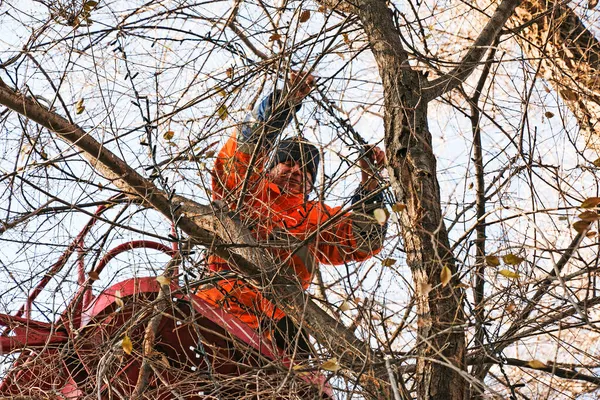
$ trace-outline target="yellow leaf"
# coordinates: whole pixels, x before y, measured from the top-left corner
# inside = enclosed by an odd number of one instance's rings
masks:
[[[80,114],[84,112],[85,110],[84,101],[82,97],[77,103],[76,106],[76,114]]]
[[[402,203],[396,203],[391,206],[392,211],[396,212],[398,213],[403,211],[406,209],[406,205]]]
[[[121,293],[120,290],[116,290],[115,293],[115,302],[117,305],[117,306],[122,308],[124,307],[124,303],[121,297]]]
[[[99,274],[95,271],[90,271],[88,274],[89,278],[93,281],[95,281],[99,279]]]
[[[226,90],[221,87],[217,85],[217,86],[214,87],[214,89],[218,95],[219,94],[222,97],[226,97],[227,95],[227,94]]]
[[[521,276],[516,272],[505,269],[503,269],[499,271],[499,275],[500,274],[505,277],[511,279],[517,279]]]
[[[493,267],[496,267],[500,265],[500,261],[499,257],[491,255],[490,256],[486,256],[485,259],[486,264]]]
[[[351,308],[350,303],[348,301],[344,300],[340,305],[339,307],[338,307],[340,311],[345,312],[350,310]]]
[[[597,167],[600,167],[600,158],[598,160],[597,158],[594,162],[593,160],[593,165]]]
[[[581,205],[579,206],[582,208],[593,208],[600,204],[600,197],[592,197],[583,201]]]
[[[299,22],[302,23],[303,23],[309,20],[311,14],[309,10],[303,10],[300,15],[299,18]]]
[[[393,266],[396,262],[398,260],[390,258],[386,258],[382,260],[382,266],[387,267]]]
[[[600,215],[597,212],[593,211],[586,211],[578,215],[578,219],[579,218],[584,221],[591,222],[595,221],[599,219],[600,219]]]
[[[163,138],[168,141],[170,141],[174,136],[174,131],[168,130],[163,134]]]
[[[597,234],[597,232],[595,231],[589,231],[586,233],[586,237],[591,238],[595,237]]]
[[[331,358],[323,363],[321,366],[322,369],[327,371],[336,372],[341,369],[341,367],[338,362],[336,358]]]
[[[232,67],[228,67],[226,71],[226,75],[228,78],[232,78],[233,77],[233,73],[234,71]]]
[[[460,282],[462,283],[457,284],[456,287],[457,288],[463,289],[467,289],[471,287],[467,284]]]
[[[227,107],[223,104],[222,104],[217,111],[217,113],[219,117],[221,120],[225,120],[228,116],[228,111]]]
[[[343,35],[342,34],[343,40],[345,44],[350,45],[350,40],[348,36],[349,35],[345,33]]]
[[[386,210],[381,208],[378,208],[374,210],[373,214],[377,222],[382,226],[386,224],[388,218],[388,214]]]
[[[444,265],[440,273],[440,279],[442,286],[443,287],[444,287],[450,282],[452,275],[452,273],[450,269],[447,265]]]
[[[297,364],[292,367],[292,368],[295,372],[296,371],[299,376],[310,376],[310,372],[306,370],[308,368],[304,365],[300,364]]]
[[[511,313],[515,311],[516,309],[516,304],[513,302],[511,302],[507,305],[506,310],[507,312]]]
[[[527,365],[528,366],[531,368],[535,369],[539,369],[546,368],[547,366],[546,364],[538,360],[535,360],[535,359],[528,362]]]
[[[513,254],[508,254],[502,257],[502,258],[505,264],[508,265],[517,265],[524,261],[524,258],[517,256]]]
[[[551,119],[554,115],[555,114],[549,111],[546,111],[548,112],[544,112],[546,113],[544,114],[546,118],[550,119],[550,117]]]
[[[573,228],[579,233],[583,233],[586,229],[588,229],[591,223],[587,221],[585,221],[581,220],[583,221],[578,221],[573,224]]]
[[[126,334],[123,339],[122,342],[122,348],[125,353],[129,355],[131,355],[131,354],[133,350],[133,345],[131,340],[127,334]]]
[[[281,35],[277,33],[272,34],[269,38],[269,41],[277,41],[281,39]]]
[[[159,275],[161,276],[157,276],[156,281],[162,286],[166,286],[170,285],[171,280],[163,275]]]

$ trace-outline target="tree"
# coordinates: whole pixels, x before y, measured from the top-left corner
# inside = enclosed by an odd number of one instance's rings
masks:
[[[481,8],[456,2],[397,5],[378,0],[347,2],[219,3],[153,2],[135,5],[129,2],[39,2],[31,10],[16,5],[2,15],[11,31],[0,91],[6,140],[2,163],[4,240],[24,243],[24,251],[3,261],[5,277],[14,279],[5,292],[18,297],[28,293],[24,282],[45,270],[28,261],[60,250],[61,234],[76,235],[79,227],[68,216],[104,202],[114,193],[134,211],[121,211],[96,232],[96,242],[80,252],[79,259],[93,260],[117,236],[153,236],[195,249],[206,248],[238,266],[239,272],[264,287],[272,299],[315,337],[325,361],[335,358],[342,368],[339,390],[367,397],[455,399],[484,395],[537,396],[557,377],[563,382],[552,395],[578,394],[590,389],[572,382],[599,383],[593,369],[598,362],[573,339],[585,329],[595,331],[594,240],[589,226],[597,220],[595,193],[588,192],[596,169],[565,115],[561,130],[551,109],[562,110],[536,77],[555,71],[547,79],[590,139],[595,134],[594,59],[597,42],[567,5],[506,0]],[[246,228],[224,211],[209,203],[208,172],[216,144],[257,99],[265,86],[273,87],[293,68],[320,76],[319,85],[295,123],[297,129],[331,153],[342,167],[323,170],[318,196],[331,199],[352,184],[353,165],[369,123],[383,127],[372,139],[383,140],[389,162],[392,234],[378,264],[368,263],[316,274],[317,288],[310,297],[285,279],[285,268],[275,271],[261,246],[250,239]],[[152,327],[161,317],[141,323],[146,330],[145,374],[137,381],[136,394],[143,394],[152,365]],[[518,355],[517,350],[531,344],[531,337],[557,349],[552,353]],[[182,252],[179,262],[184,272],[202,271],[202,257]],[[146,255],[150,271],[173,280],[176,262],[161,272],[153,255]],[[55,294],[70,298],[68,275],[54,282]],[[571,223],[582,203],[590,208],[566,235],[564,218]],[[37,313],[50,319],[60,309],[39,301]],[[443,147],[444,130],[470,134]],[[446,168],[461,165],[465,172],[440,172],[440,157]],[[409,266],[413,284],[403,282],[402,265]],[[394,293],[387,280],[402,286],[410,296]],[[560,362],[569,352],[560,349],[571,345],[574,362]],[[548,141],[559,142],[564,149],[559,158]],[[570,37],[579,44],[552,50]],[[566,338],[554,336],[553,329],[566,330]],[[472,24],[460,29],[447,20]],[[536,23],[538,13],[551,23]],[[565,173],[565,162],[578,176]],[[525,381],[528,373],[540,382]],[[376,64],[378,75],[368,69]],[[564,18],[569,24],[553,24]],[[168,307],[167,297],[159,307]]]

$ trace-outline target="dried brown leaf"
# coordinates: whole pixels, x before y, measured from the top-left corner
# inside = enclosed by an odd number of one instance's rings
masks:
[[[583,201],[581,205],[579,206],[582,208],[593,208],[600,204],[600,197],[590,197]]]
[[[307,22],[310,18],[311,14],[310,10],[303,10],[300,14],[299,18],[299,22],[302,23]]]
[[[573,224],[573,228],[576,232],[581,233],[588,229],[591,223],[590,222],[581,220],[582,221],[578,221]]]
[[[391,206],[392,211],[396,212],[398,213],[403,211],[406,209],[406,205],[402,203],[396,203]]]
[[[218,115],[221,120],[225,120],[228,116],[228,110],[226,106],[227,105],[222,104],[219,108],[217,112]]]
[[[492,255],[490,255],[485,257],[485,261],[487,265],[494,267],[496,267],[500,265],[500,261],[499,257]]]
[[[578,216],[581,220],[589,222],[593,222],[599,219],[600,219],[600,215],[597,212],[593,211],[585,211],[578,215]]]
[[[382,266],[389,267],[394,265],[397,261],[396,259],[390,258],[386,258],[382,260]]]
[[[163,138],[168,141],[170,141],[174,136],[174,131],[168,130],[163,134]]]

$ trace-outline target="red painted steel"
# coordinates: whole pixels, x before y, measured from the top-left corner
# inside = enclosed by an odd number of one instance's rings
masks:
[[[108,399],[116,391],[128,398],[136,384],[141,366],[141,342],[144,336],[144,323],[129,325],[131,318],[141,318],[161,291],[161,287],[154,277],[134,278],[115,284],[93,299],[91,293],[92,279],[85,276],[83,240],[105,208],[101,206],[76,238],[31,293],[25,305],[13,316],[0,314],[0,326],[6,327],[0,336],[0,354],[21,352],[0,384],[0,396],[22,395],[25,387],[32,394],[61,393],[55,398],[80,399],[91,395],[95,398]],[[291,370],[292,362],[265,337],[222,309],[215,308],[197,296],[188,293],[173,280],[169,288],[173,304],[170,314],[162,318],[154,347],[159,355],[165,357],[167,365],[162,371],[154,371],[155,375],[148,389],[154,393],[154,398],[170,400],[176,397],[164,387],[178,385],[195,394],[185,396],[186,399],[203,399],[199,392],[211,389],[210,378],[200,385],[198,376],[214,374],[235,377],[274,362],[287,370]],[[76,249],[78,253],[78,282],[80,287],[57,323],[48,323],[32,320],[29,316],[32,303],[54,275],[59,272]],[[140,240],[124,243],[112,249],[100,260],[94,270],[99,275],[106,265],[120,253],[134,249],[145,248],[161,251],[172,256],[177,253],[177,242],[170,247],[153,241]],[[312,397],[317,387],[321,398],[333,399],[332,392],[323,375],[316,373],[301,377]],[[112,360],[105,371],[106,356],[112,354],[125,333],[123,326],[135,326],[128,334],[134,342],[134,353],[130,356],[123,354]],[[226,389],[227,396],[237,397],[247,393],[249,387]],[[104,376],[104,382],[94,382],[95,376]],[[98,393],[89,393],[89,388],[98,388]]]

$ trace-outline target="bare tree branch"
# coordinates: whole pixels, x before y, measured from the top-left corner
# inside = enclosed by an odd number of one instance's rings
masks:
[[[522,0],[503,0],[498,6],[494,13],[488,22],[457,67],[444,75],[425,84],[423,88],[423,97],[428,100],[436,98],[451,90],[466,80],[478,65],[490,46],[497,38],[505,24]]]

